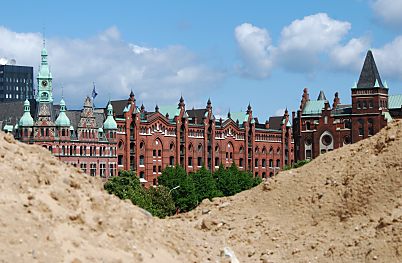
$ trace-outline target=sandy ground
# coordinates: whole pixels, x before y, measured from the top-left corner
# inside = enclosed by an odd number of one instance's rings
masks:
[[[44,149],[19,143],[7,135],[0,133],[0,262],[238,262],[402,262],[402,122],[396,122],[368,140],[323,155],[301,168],[281,173],[257,187],[232,197],[221,198],[210,201],[206,200],[194,211],[162,220],[152,217],[145,211],[106,193],[100,180],[85,175],[74,168],[59,162]]]

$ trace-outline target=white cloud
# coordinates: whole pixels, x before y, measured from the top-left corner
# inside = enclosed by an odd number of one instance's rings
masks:
[[[47,39],[46,44],[49,56],[49,61],[54,81],[54,93],[60,97],[61,92],[60,87],[64,86],[64,96],[67,103],[76,107],[81,107],[85,96],[91,94],[92,82],[96,81],[96,88],[99,95],[96,99],[98,105],[104,104],[108,98],[115,99],[126,99],[132,88],[138,101],[143,101],[147,108],[153,108],[156,102],[160,104],[176,102],[182,93],[187,101],[196,101],[199,95],[209,89],[213,90],[224,77],[222,70],[212,68],[201,61],[193,52],[182,46],[170,46],[163,48],[153,48],[125,42],[116,27],[112,27],[99,34],[87,39],[55,38]],[[42,36],[38,33],[20,33],[14,32],[4,27],[0,27],[0,57],[15,58],[18,65],[33,65],[35,71],[40,63],[40,51],[42,47]]]
[[[387,24],[395,26],[401,26],[402,24],[402,0],[374,0],[372,3],[372,8],[374,12],[375,15],[382,21]]]
[[[335,67],[342,69],[349,70],[349,69],[356,70],[361,69],[362,65],[362,59],[367,51],[369,47],[370,42],[368,38],[353,38],[345,45],[338,45],[333,48],[330,52],[330,57]]]
[[[235,28],[235,37],[239,48],[241,52],[241,57],[243,61],[243,71],[249,73],[248,76],[255,77],[264,78],[269,76],[271,70],[275,67],[282,67],[289,71],[309,73],[320,67],[321,59],[321,54],[326,54],[336,47],[341,47],[341,40],[347,34],[351,27],[351,23],[333,19],[324,13],[313,14],[302,19],[295,20],[289,25],[283,28],[278,45],[274,46],[270,37],[266,30],[247,23],[243,24]]]
[[[235,28],[235,38],[239,47],[240,53],[244,64],[240,68],[241,73],[250,76],[260,78],[264,78],[269,76],[272,66],[272,55],[273,47],[271,44],[271,39],[267,31],[264,29],[259,28],[248,23],[243,23],[243,24]]]
[[[372,50],[379,72],[382,77],[395,78],[402,79],[402,69],[401,65],[402,57],[402,36],[398,36],[391,42],[387,44],[380,48]]]
[[[340,41],[347,33],[351,29],[351,24],[348,22],[339,21],[331,18],[325,13],[318,13],[318,14],[307,16],[300,20],[296,20],[282,30],[281,35],[281,39],[279,45],[280,60],[277,61],[285,68],[292,71],[301,72],[312,72],[320,63],[320,54],[329,52],[333,48],[338,45]]]

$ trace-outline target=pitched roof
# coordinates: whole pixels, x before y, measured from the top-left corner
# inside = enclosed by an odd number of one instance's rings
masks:
[[[325,95],[323,91],[321,90],[317,99],[318,100],[327,100]]]
[[[19,120],[22,116],[24,112],[24,101],[14,101],[12,102],[1,102],[0,105],[0,121],[3,121],[2,126],[7,125],[5,124],[15,125]],[[29,99],[30,105],[30,112],[32,117],[35,116],[36,106],[36,101],[32,99],[30,101]]]
[[[191,118],[196,119],[196,122],[193,122],[197,124],[201,124],[203,123],[203,119],[207,110],[205,109],[194,109],[190,110],[187,110],[188,117]]]
[[[382,82],[371,50],[370,49],[367,53],[360,75],[359,80],[357,84],[357,88],[372,88],[377,86],[383,88],[384,88],[384,86]]]
[[[402,108],[402,94],[400,95],[390,95],[388,98],[388,108],[391,109],[398,109]]]
[[[123,112],[128,103],[127,100],[117,100],[113,101],[110,101],[113,107],[113,110],[116,116],[123,116],[124,114]],[[105,108],[105,114],[107,114],[106,110],[107,106]]]
[[[321,112],[325,105],[326,100],[319,100],[315,101],[307,101],[302,113],[302,114],[306,115],[317,114],[321,114]]]
[[[281,125],[283,117],[284,116],[274,116],[269,118],[269,128],[272,129],[277,130],[281,130]]]

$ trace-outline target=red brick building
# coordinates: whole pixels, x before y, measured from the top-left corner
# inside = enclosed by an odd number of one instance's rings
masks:
[[[371,51],[368,51],[364,63],[358,82],[351,90],[352,104],[342,104],[336,92],[331,106],[322,90],[316,100],[311,100],[307,89],[304,89],[300,106],[297,115],[293,112],[293,132],[295,140],[295,160],[313,159],[319,155],[348,144],[356,142],[371,136],[375,134],[395,118],[402,118],[402,95],[389,96],[387,83],[383,83],[380,76]]]
[[[116,134],[117,126],[113,116],[113,112],[112,105],[108,105],[106,118],[103,110],[95,110],[89,96],[85,100],[83,110],[66,110],[66,104],[62,98],[60,105],[54,105],[53,100],[52,76],[48,65],[47,56],[47,52],[44,47],[41,54],[41,64],[37,79],[38,85],[38,90],[36,99],[31,101],[25,100],[23,105],[24,113],[18,115],[20,116],[14,127],[11,127],[14,132],[16,139],[29,144],[37,144],[46,148],[55,156],[62,161],[81,168],[85,172],[93,176],[99,176],[105,178],[116,175],[117,171],[117,156],[116,152],[117,144]],[[19,114],[12,114],[18,106],[20,111],[22,107],[19,102],[12,104],[6,104],[2,105],[2,112],[10,116]]]
[[[255,176],[266,177],[274,175],[283,165],[293,164],[293,142],[291,125],[287,110],[282,117],[271,117],[269,121],[261,123],[253,115],[252,109],[249,104],[246,112],[229,112],[227,118],[216,119],[213,113],[212,103],[209,99],[205,108],[186,110],[183,97],[180,98],[178,105],[160,107],[156,106],[153,111],[146,111],[143,105],[138,107],[132,91],[128,100],[110,101],[115,110],[115,118],[117,122],[118,158],[118,168],[135,170],[140,177],[141,181],[148,185],[157,184],[157,178],[166,166],[178,164],[183,166],[187,172],[193,172],[204,166],[213,172],[221,164],[227,167],[234,163],[241,169],[251,171]]]

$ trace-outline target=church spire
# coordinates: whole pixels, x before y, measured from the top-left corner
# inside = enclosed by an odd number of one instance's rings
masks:
[[[384,88],[384,86],[382,82],[371,50],[369,50],[366,55],[362,70],[361,71],[359,79],[357,84],[357,88]]]
[[[45,46],[44,46],[41,52],[41,62],[37,77],[37,81],[38,91],[36,100],[39,102],[46,103],[51,103],[53,102],[52,91],[52,77],[48,63],[48,54]]]

